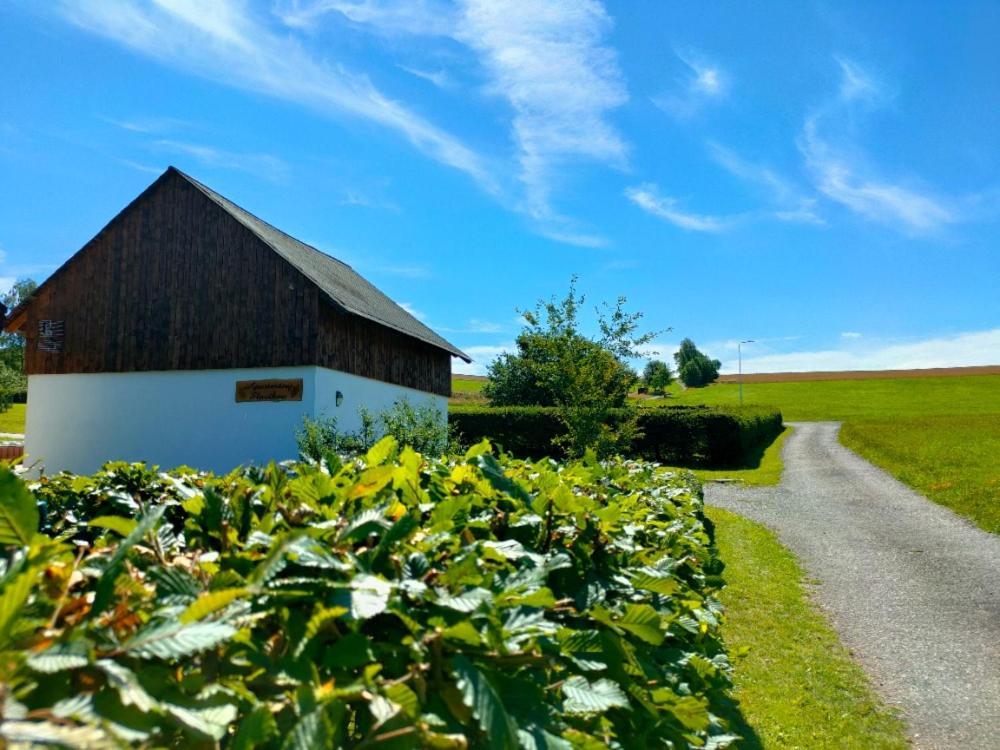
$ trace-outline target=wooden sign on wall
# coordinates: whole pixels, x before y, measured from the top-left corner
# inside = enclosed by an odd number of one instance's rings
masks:
[[[303,394],[303,379],[266,379],[264,380],[249,380],[236,382],[236,402],[267,402],[290,401],[301,401]]]

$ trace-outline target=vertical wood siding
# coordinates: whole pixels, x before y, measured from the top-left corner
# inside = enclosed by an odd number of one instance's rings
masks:
[[[242,225],[177,174],[168,174],[132,203],[46,283],[28,307],[26,322],[26,372],[36,374],[218,369],[319,364],[359,375],[444,395],[450,395],[450,354],[357,316],[338,315],[316,286]],[[38,328],[40,320],[63,320],[65,331],[61,352],[51,353],[38,350]]]

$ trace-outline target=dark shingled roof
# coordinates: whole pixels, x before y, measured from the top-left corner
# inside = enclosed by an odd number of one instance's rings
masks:
[[[170,166],[167,171],[173,171],[194,186],[253,233],[315,284],[333,303],[350,313],[363,317],[444,350],[470,363],[469,356],[430,329],[353,270],[350,266],[294,238],[255,216],[176,168]]]

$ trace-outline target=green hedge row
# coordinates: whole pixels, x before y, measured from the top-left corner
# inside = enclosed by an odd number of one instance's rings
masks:
[[[719,717],[726,705],[731,669],[720,633],[721,607],[716,598],[722,569],[694,480],[636,461],[533,463],[495,457],[486,443],[448,459],[427,459],[387,437],[360,458],[251,468],[220,477],[183,470],[167,474],[138,465],[113,464],[92,478],[61,474],[27,486],[0,466],[0,680],[4,689],[0,746],[294,750],[325,748],[477,750],[625,748],[724,748],[736,741]]]
[[[782,415],[778,410],[765,407],[721,407],[679,406],[643,409],[639,413],[639,425],[643,435],[633,444],[633,456],[678,466],[725,468],[738,466],[772,442],[782,429]],[[552,441],[564,432],[557,409],[550,407],[489,407],[453,406],[449,413],[449,422],[464,443],[474,443],[486,438],[514,456],[537,458],[559,454]],[[614,419],[624,418],[626,411],[617,411]]]

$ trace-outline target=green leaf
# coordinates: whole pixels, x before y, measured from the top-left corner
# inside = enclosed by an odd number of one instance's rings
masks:
[[[680,583],[677,578],[669,574],[663,573],[650,568],[643,568],[635,573],[632,577],[632,583],[636,588],[667,596],[675,594],[680,588]]]
[[[357,499],[374,495],[391,482],[395,470],[393,466],[385,465],[379,465],[365,470],[359,478],[357,483],[351,488],[348,494],[349,499]]]
[[[529,505],[532,501],[531,497],[521,485],[507,476],[502,467],[494,456],[490,454],[481,454],[476,457],[476,462],[482,473],[493,487]]]
[[[103,612],[111,602],[116,579],[129,550],[157,525],[166,508],[166,504],[161,504],[144,516],[135,527],[119,544],[115,552],[107,564],[97,584],[94,602],[90,614],[91,618]]]
[[[303,716],[294,726],[282,745],[282,750],[316,750],[333,746],[333,728],[323,709],[319,708]]]
[[[480,646],[482,639],[479,633],[473,624],[468,620],[460,620],[458,623],[445,629],[442,634],[446,639],[455,640],[474,646]]]
[[[179,619],[183,623],[188,623],[200,620],[209,615],[227,606],[248,593],[248,588],[225,588],[214,591],[203,593],[182,613]]]
[[[216,741],[220,740],[227,734],[229,726],[236,718],[238,713],[237,707],[230,703],[221,703],[213,705],[195,706],[183,706],[164,702],[163,707],[166,712],[186,727],[196,732],[207,736]]]
[[[232,746],[233,750],[252,750],[260,745],[265,744],[273,737],[277,736],[279,732],[275,719],[271,711],[267,706],[262,705],[255,708],[242,719],[233,741]]]
[[[36,499],[21,479],[7,466],[0,466],[0,545],[13,545],[28,546],[38,530],[39,522],[39,513]]]
[[[658,646],[664,641],[665,635],[661,628],[659,615],[649,604],[629,604],[626,609],[625,616],[619,620],[615,624],[650,644]]]
[[[6,645],[12,629],[19,619],[24,606],[33,591],[37,580],[42,569],[40,565],[29,565],[11,578],[0,592],[0,646]]]
[[[140,631],[124,646],[123,650],[140,658],[174,659],[207,650],[230,638],[236,633],[236,629],[228,624],[215,622],[185,624],[178,622],[168,622]]]
[[[113,531],[123,537],[126,537],[133,532],[137,525],[137,520],[126,518],[119,516],[100,516],[89,521],[88,526],[92,527],[105,528]]]
[[[147,713],[158,706],[157,701],[149,695],[139,682],[134,672],[126,667],[110,659],[101,659],[96,662],[96,666],[106,674],[108,684],[117,691],[122,704],[126,706],[134,706],[143,713]]]
[[[26,746],[81,748],[88,750],[112,750],[118,747],[118,743],[114,742],[102,728],[88,725],[76,726],[57,724],[45,721],[5,721],[0,724],[0,737],[10,743],[19,747]]]
[[[390,435],[383,438],[376,443],[367,453],[365,457],[365,464],[370,467],[380,465],[384,463],[397,452],[398,442],[395,437]]]
[[[50,674],[80,668],[88,665],[89,661],[87,654],[86,644],[79,642],[74,644],[57,645],[40,652],[29,655],[26,660],[27,665],[36,672]]]
[[[300,641],[294,652],[294,656],[297,657],[302,653],[310,642],[323,630],[325,626],[348,613],[347,607],[337,606],[328,608],[319,607],[310,619],[306,626],[304,636]]]
[[[393,589],[392,584],[385,580],[376,576],[367,574],[359,574],[351,581],[350,604],[350,609],[352,616],[358,619],[368,619],[382,613],[386,609],[390,595]]]
[[[562,688],[564,699],[563,709],[568,713],[575,714],[589,714],[602,713],[614,707],[629,708],[629,703],[626,696],[617,683],[607,679],[601,679],[591,683],[582,677],[575,675],[565,681]]]
[[[400,683],[396,683],[385,688],[385,696],[391,701],[400,707],[405,714],[411,718],[417,718],[420,713],[420,704],[419,699],[415,692],[405,684]]]
[[[457,678],[456,684],[461,694],[463,703],[467,706],[485,734],[487,746],[496,750],[513,750],[518,747],[518,731],[514,720],[509,716],[497,691],[486,675],[477,668],[465,657],[460,654],[453,658],[452,666]]]
[[[436,603],[440,606],[455,610],[464,613],[470,613],[476,610],[483,604],[492,600],[493,596],[491,592],[485,589],[477,587],[477,588],[470,589],[457,595],[452,595],[443,590],[439,591]]]

